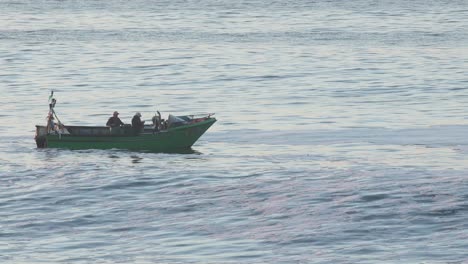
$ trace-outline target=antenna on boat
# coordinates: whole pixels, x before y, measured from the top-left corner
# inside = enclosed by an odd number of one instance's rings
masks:
[[[53,97],[54,92],[55,91],[51,90],[51,93],[49,97],[49,108],[52,112],[53,111],[53,107],[54,109],[56,103],[56,99],[54,98]]]
[[[54,108],[56,104],[57,101],[54,97],[53,99],[54,92],[55,91],[51,90],[51,93],[49,97],[49,113],[47,118],[48,120],[48,126],[49,128],[50,119],[55,116],[56,120],[57,119],[59,127],[62,126],[63,126],[63,124],[60,120],[55,112]]]

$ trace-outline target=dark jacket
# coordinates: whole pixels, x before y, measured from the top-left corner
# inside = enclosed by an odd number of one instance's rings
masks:
[[[140,130],[144,127],[144,121],[143,123],[138,115],[135,115],[132,119],[132,126],[135,130],[139,131]]]
[[[106,126],[115,127],[122,125],[124,125],[124,124],[120,119],[120,118],[112,116],[112,117],[109,118],[106,124]]]

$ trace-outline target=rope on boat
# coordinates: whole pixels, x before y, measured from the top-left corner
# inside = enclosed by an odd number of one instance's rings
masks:
[[[61,134],[64,133],[68,132],[65,127],[65,126],[61,121],[55,111],[54,108],[57,101],[55,98],[53,98],[54,91],[52,90],[50,95],[49,98],[49,111],[47,125],[47,133],[51,129],[58,133],[59,137],[60,140],[61,138]],[[55,127],[51,128],[50,125],[50,119],[52,118],[54,117],[56,118],[58,122],[56,125],[57,125],[57,130]]]

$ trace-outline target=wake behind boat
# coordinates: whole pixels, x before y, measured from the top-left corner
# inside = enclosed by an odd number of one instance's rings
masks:
[[[145,125],[139,129],[128,124],[116,127],[100,126],[74,126],[64,125],[58,118],[54,109],[56,101],[53,97],[52,91],[47,121],[47,125],[36,125],[36,134],[35,139],[38,148],[55,148],[78,149],[123,149],[140,151],[161,152],[166,152],[183,151],[188,149],[216,122],[216,118],[212,117],[215,114],[208,114],[179,116],[169,115],[167,120],[163,120],[158,112],[159,116],[154,116],[152,125]]]

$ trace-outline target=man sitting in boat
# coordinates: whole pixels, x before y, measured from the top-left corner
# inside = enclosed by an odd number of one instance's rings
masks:
[[[132,121],[132,127],[135,133],[136,134],[137,134],[143,130],[144,126],[145,121],[141,121],[141,114],[138,112],[133,116]]]
[[[119,114],[116,110],[113,114],[113,116],[109,118],[106,124],[106,126],[111,127],[116,127],[123,126],[124,124],[120,119],[118,116]]]

